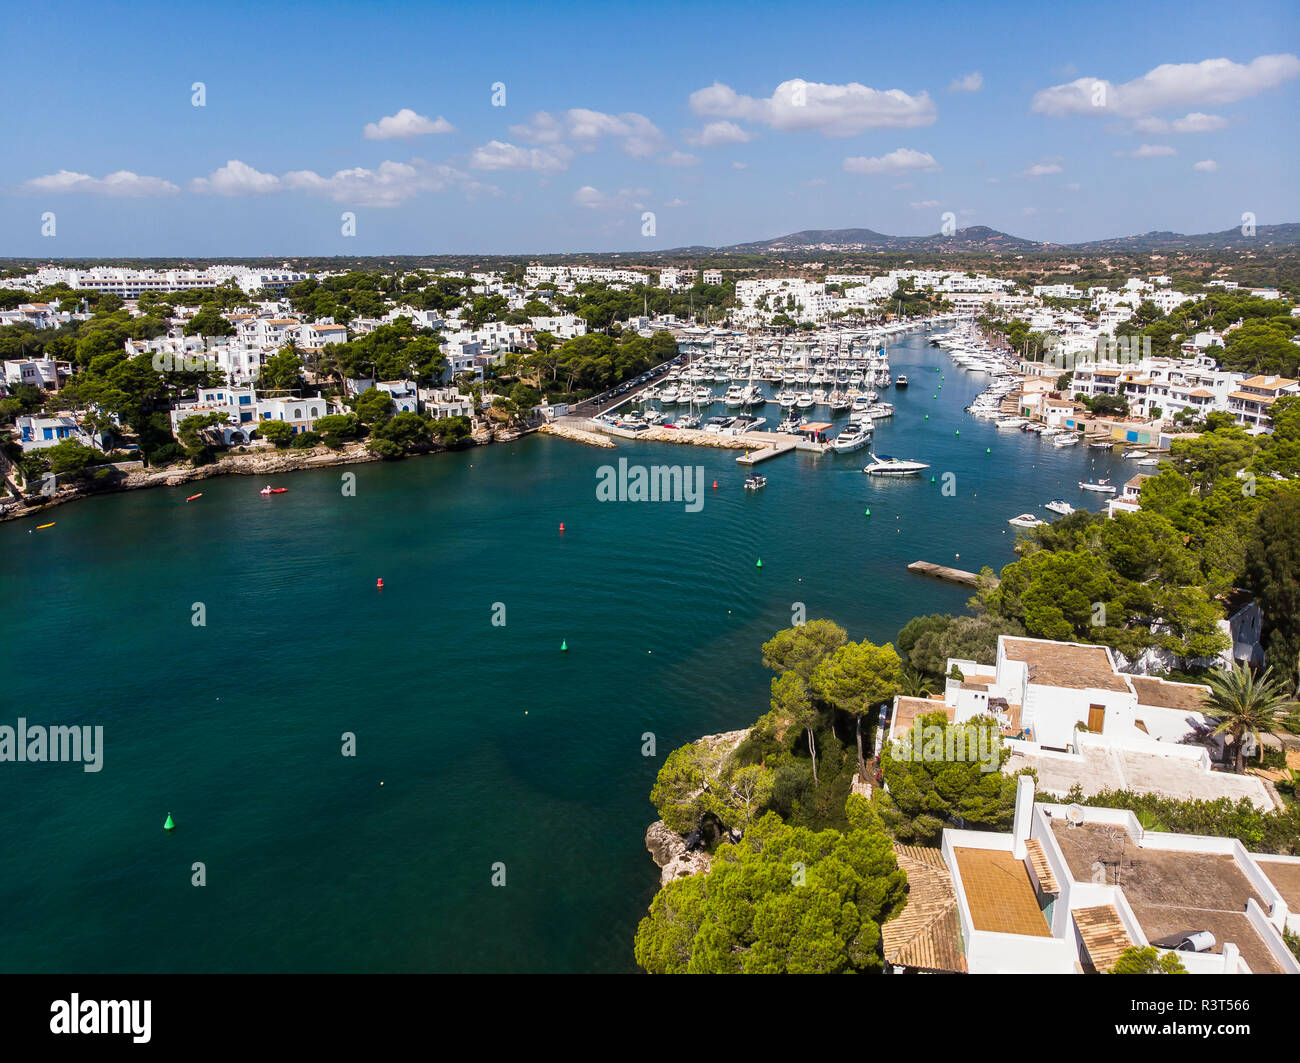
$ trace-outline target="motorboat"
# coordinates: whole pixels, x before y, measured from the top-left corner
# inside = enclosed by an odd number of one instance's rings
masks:
[[[1125,451],[1121,454],[1121,458],[1126,459],[1131,459],[1144,458],[1148,457],[1148,452],[1140,449],[1133,449]]]
[[[1118,489],[1105,478],[1095,482],[1090,482],[1080,481],[1078,485],[1080,489],[1100,493],[1113,494]]]
[[[728,408],[734,408],[743,405],[745,401],[744,386],[740,384],[732,384],[725,392],[723,400],[725,404]]]
[[[787,389],[780,392],[776,397],[778,402],[783,409],[792,409],[796,404],[798,398],[797,394]]]
[[[752,475],[745,480],[744,484],[745,490],[757,490],[765,487],[767,483],[766,477],[761,475]]]
[[[897,476],[916,475],[931,467],[927,464],[908,459],[900,459],[887,456],[879,456],[872,454],[872,463],[864,468],[864,472],[870,475]]]
[[[908,377],[904,374],[900,374],[895,380],[893,386],[897,389],[906,389],[908,386]]]
[[[1077,445],[1079,441],[1079,436],[1074,433],[1067,433],[1055,436],[1052,440],[1053,445],[1059,447],[1065,447]]]
[[[701,422],[700,417],[692,414],[686,414],[676,418],[672,426],[682,429],[699,429]]]
[[[1008,524],[1020,528],[1031,528],[1044,525],[1046,522],[1029,513],[1024,513],[1008,520]]]
[[[705,405],[710,405],[715,401],[715,397],[711,388],[706,386],[700,386],[695,389],[693,399],[696,404]]]
[[[1093,449],[1108,450],[1112,448],[1114,442],[1107,440],[1101,440],[1099,441],[1092,441],[1088,443],[1088,448]]]
[[[1076,511],[1074,507],[1066,501],[1061,499],[1055,499],[1045,504],[1044,508],[1055,513],[1067,516]]]
[[[1025,418],[1017,416],[1003,417],[995,422],[995,427],[1003,430],[1020,428],[1027,423]]]
[[[1136,464],[1143,467],[1157,467],[1160,463],[1160,459],[1152,457],[1148,457],[1137,461]]]
[[[814,399],[811,393],[805,391],[797,395],[796,402],[796,408],[801,409],[811,409],[815,404]]]
[[[846,453],[858,450],[867,445],[872,436],[871,428],[855,423],[851,423],[842,430],[831,442],[832,449],[838,453]]]

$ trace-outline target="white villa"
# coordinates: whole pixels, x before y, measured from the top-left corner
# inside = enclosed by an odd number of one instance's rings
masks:
[[[1250,853],[1237,839],[1186,835],[1145,829],[1129,810],[1035,802],[1032,777],[1018,778],[1012,833],[944,829],[940,849],[894,845],[899,864],[908,874],[909,893],[906,908],[881,928],[887,972],[1033,973],[1038,974],[1092,973],[1110,970],[1127,948],[1153,946],[1162,951],[1175,950],[1189,974],[1300,974],[1300,964],[1286,946],[1282,931],[1300,932],[1300,858]]]

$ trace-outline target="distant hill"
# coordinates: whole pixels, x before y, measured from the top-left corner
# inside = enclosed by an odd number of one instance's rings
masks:
[[[1146,252],[1166,250],[1208,250],[1293,247],[1300,246],[1300,222],[1257,226],[1254,236],[1244,236],[1239,228],[1220,232],[1189,235],[1171,232],[1153,232],[1073,244],[1060,244],[1024,239],[983,226],[961,228],[951,235],[936,234],[914,237],[891,236],[863,228],[807,230],[770,239],[716,248],[716,252],[749,253],[779,253],[785,251],[825,251],[955,253],[1012,253],[1077,251],[1084,253],[1125,252]]]

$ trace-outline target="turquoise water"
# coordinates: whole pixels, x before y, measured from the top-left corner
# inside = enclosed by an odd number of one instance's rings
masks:
[[[855,637],[887,641],[916,613],[961,610],[969,591],[907,573],[910,560],[1000,567],[1014,557],[1007,519],[1057,496],[1096,508],[1100,500],[1076,490],[1079,478],[1136,471],[1112,456],[996,429],[961,412],[989,378],[959,370],[919,335],[889,353],[912,387],[884,393],[898,413],[877,426],[875,452],[914,457],[957,477],[955,498],[925,479],[882,481],[861,474],[868,454],[782,457],[764,466],[768,488],[746,493],[735,452],[623,441],[615,452],[544,437],[407,462],[288,475],[288,494],[263,499],[251,478],[210,479],[192,504],[187,486],[109,496],[57,508],[54,528],[28,535],[34,520],[0,525],[4,596],[0,635],[7,662],[2,723],[103,725],[104,770],[89,774],[72,764],[0,763],[0,909],[6,913],[0,970],[18,971],[632,971],[631,937],[658,883],[642,834],[655,813],[646,796],[666,753],[698,735],[746,726],[766,709],[767,683],[758,648],[804,602],[808,617],[832,616]],[[705,506],[597,502],[596,470],[622,456],[634,463],[703,465]],[[343,732],[356,733],[357,757],[340,756]],[[341,494],[343,471],[357,474],[356,497]],[[643,733],[656,735],[658,756],[642,757]],[[207,885],[191,886],[193,862],[205,864]],[[194,602],[205,604],[206,627],[190,623]],[[505,626],[492,626],[494,602],[505,605]],[[491,884],[496,863],[505,864],[505,887]]]

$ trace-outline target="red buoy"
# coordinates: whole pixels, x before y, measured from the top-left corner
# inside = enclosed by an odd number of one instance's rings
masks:
[[[713,489],[717,490],[718,484],[716,480],[715,479],[713,482]]]
[[[383,589],[384,585],[384,582],[382,578],[377,578],[377,589]]]
[[[559,531],[562,535],[563,534],[565,530],[565,526],[563,522],[561,522],[559,526]]]

